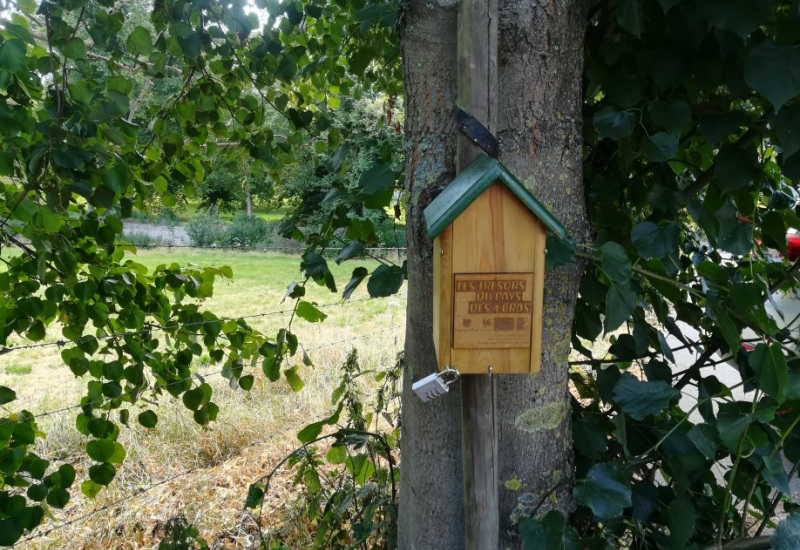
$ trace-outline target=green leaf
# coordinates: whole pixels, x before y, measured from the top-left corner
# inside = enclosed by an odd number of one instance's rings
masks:
[[[753,245],[752,225],[743,223],[738,220],[735,207],[731,204],[727,202],[714,213],[714,217],[719,227],[719,233],[715,243],[717,247],[732,254],[744,255],[748,255]],[[713,240],[713,236],[706,230],[710,240]]]
[[[202,391],[198,388],[194,388],[185,392],[182,399],[185,406],[189,409],[194,411],[200,408],[204,401],[204,396]]]
[[[54,212],[48,207],[45,205],[41,205],[37,214],[37,220],[39,225],[45,232],[52,233],[57,232],[61,225],[62,221],[62,217]]]
[[[4,386],[0,386],[0,405],[4,405],[15,400],[16,400],[16,395],[15,391],[9,388]]]
[[[730,277],[727,271],[717,263],[705,260],[698,264],[695,268],[698,274],[702,277],[710,281],[723,285],[727,284],[730,280]]]
[[[574,239],[570,237],[560,238],[549,232],[546,237],[546,246],[545,269],[548,271],[555,268],[573,261],[577,245]]]
[[[624,508],[631,506],[631,490],[627,480],[617,468],[610,464],[599,463],[592,466],[584,480],[580,480],[573,489],[573,495],[576,501],[582,505],[589,507],[597,518],[604,519],[616,518],[622,515]]]
[[[69,501],[70,497],[69,493],[65,490],[61,488],[55,488],[50,491],[47,496],[47,502],[51,507],[59,509],[63,509]]]
[[[313,304],[304,300],[300,300],[297,306],[296,311],[297,316],[309,322],[314,323],[324,321],[327,317],[327,315],[321,311]]]
[[[676,498],[670,504],[667,511],[669,519],[669,541],[668,550],[684,550],[694,531],[696,516],[693,503],[683,498]]]
[[[90,458],[98,462],[108,462],[115,452],[115,444],[113,441],[104,439],[90,441],[86,446],[86,451]]]
[[[350,281],[346,285],[343,292],[343,299],[347,300],[351,297],[353,292],[368,275],[368,270],[363,267],[356,267],[353,272]]]
[[[637,295],[630,283],[614,283],[609,289],[606,296],[606,307],[604,323],[604,329],[606,334],[613,331],[629,318],[636,306],[637,302]]]
[[[654,123],[660,126],[676,136],[680,136],[683,130],[691,122],[691,111],[689,106],[684,100],[675,100],[668,102],[657,100],[652,102],[648,105],[647,110]]]
[[[679,229],[676,225],[669,223],[660,226],[650,221],[645,221],[635,226],[631,232],[631,238],[634,245],[641,256],[645,258],[662,258],[667,256],[677,250],[680,233]]]
[[[694,426],[690,429],[687,435],[692,442],[699,451],[710,460],[714,459],[721,442],[718,436],[717,429],[710,424],[702,423]]]
[[[66,42],[58,46],[59,50],[68,58],[75,59],[86,59],[87,48],[83,40],[77,37],[73,37]]]
[[[47,496],[49,489],[47,485],[43,484],[39,484],[35,485],[31,485],[26,492],[28,497],[29,498],[34,501],[39,502],[43,501]]]
[[[320,421],[312,423],[304,427],[297,435],[298,438],[301,443],[305,444],[309,443],[318,437],[325,425],[335,425],[344,406],[341,402],[336,411],[330,416]]]
[[[58,484],[60,487],[65,489],[70,487],[74,483],[76,476],[75,470],[70,464],[64,464],[59,467],[58,472],[60,479],[60,483]]]
[[[74,82],[70,82],[68,85],[68,89],[71,97],[77,102],[86,105],[91,104],[93,97],[93,89],[85,80],[79,80]]]
[[[607,441],[608,435],[598,415],[588,415],[581,418],[573,424],[573,440],[576,448],[580,454],[588,458],[596,460],[600,459],[607,450]]]
[[[149,30],[141,26],[136,26],[130,34],[126,42],[128,53],[134,56],[148,56],[151,52],[153,48],[153,41]]]
[[[785,393],[788,383],[788,368],[780,343],[769,345],[759,343],[749,357],[749,363],[755,372],[759,387],[768,395],[781,404],[785,398]]]
[[[572,527],[567,525],[563,516],[560,512],[553,510],[540,520],[527,517],[520,518],[519,531],[524,550],[584,550],[580,538]]]
[[[18,71],[24,67],[26,62],[26,46],[24,42],[17,38],[13,38],[0,43],[0,66],[14,72]]]
[[[619,112],[610,107],[604,107],[595,113],[593,119],[594,125],[598,133],[602,137],[608,137],[614,139],[619,139],[627,136],[632,133],[637,121],[635,113],[631,112]]]
[[[679,392],[663,381],[641,381],[629,373],[623,373],[613,389],[613,399],[622,409],[628,415],[636,420],[642,420],[649,415],[658,415],[669,405],[670,401],[679,396]]]
[[[17,0],[16,5],[17,8],[24,13],[29,14],[34,14],[38,7],[38,3],[34,0]]]
[[[771,41],[765,41],[754,47],[749,53],[744,64],[744,79],[750,87],[771,102],[776,112],[788,101],[800,93],[800,46],[781,45]]]
[[[288,383],[293,391],[298,392],[304,387],[304,382],[297,373],[298,368],[295,365],[294,367],[284,370],[284,375]]]
[[[664,132],[659,132],[645,138],[643,151],[645,155],[650,161],[657,162],[662,162],[674,158],[678,150],[678,138],[672,134]]]
[[[360,48],[353,51],[353,52],[348,59],[349,68],[352,73],[357,76],[362,76],[370,62],[372,61],[374,54],[367,48]]]
[[[200,55],[202,47],[202,43],[200,37],[192,28],[188,23],[180,22],[174,27],[176,28],[175,33],[177,41],[185,56],[191,59],[197,59]]]
[[[718,412],[716,425],[720,439],[731,452],[737,452],[740,440],[749,426],[753,421],[751,416],[740,411],[735,403],[723,403],[720,407]]]
[[[254,381],[254,375],[246,375],[239,378],[238,383],[241,388],[246,391],[251,391]]]
[[[304,255],[299,268],[303,271],[305,276],[313,279],[316,281],[320,280],[329,270],[326,260],[321,256],[315,252],[309,252]]]
[[[742,126],[746,126],[748,122],[744,114],[738,111],[717,113],[700,116],[699,133],[707,139],[712,144],[718,144],[733,134],[739,131]]]
[[[649,480],[635,481],[632,488],[632,510],[634,518],[641,522],[646,522],[650,517],[657,507],[658,499],[658,488]],[[621,415],[616,418],[625,418]]]
[[[326,166],[329,172],[334,174],[340,172],[340,171],[349,151],[349,145],[340,145],[335,152],[327,161]]]
[[[367,285],[367,289],[371,298],[391,296],[396,293],[402,286],[404,279],[404,272],[402,268],[394,265],[388,265],[382,264],[371,275]]]
[[[277,77],[286,82],[291,82],[294,78],[297,72],[297,61],[291,53],[284,52],[281,57],[275,73]]]
[[[248,493],[246,501],[245,506],[252,509],[259,507],[262,503],[265,495],[263,484],[259,483],[251,484],[248,489]]]
[[[603,271],[613,283],[625,283],[629,281],[631,277],[631,264],[623,247],[616,243],[610,241],[600,246],[601,260],[601,267]]]
[[[792,514],[780,522],[770,538],[770,543],[773,550],[795,550],[800,548],[800,514]]]
[[[94,499],[102,490],[102,486],[90,480],[85,480],[81,485],[81,491],[84,495],[90,499]]]
[[[774,127],[779,143],[784,158],[788,158],[798,151],[800,151],[800,105],[794,104],[781,109],[779,113],[774,118],[772,123]]]
[[[12,546],[22,537],[24,530],[17,518],[13,518],[11,519],[6,519],[0,520],[0,545],[5,546]]]
[[[787,245],[786,240],[787,228],[783,217],[778,211],[770,211],[762,218],[762,222],[760,226],[763,241],[766,246],[777,250],[785,254],[787,251]]]
[[[128,173],[127,166],[120,158],[114,165],[103,173],[102,180],[107,187],[112,190],[119,193],[123,193],[127,187],[127,175]]]
[[[36,479],[42,479],[44,476],[46,471],[49,466],[49,461],[37,458],[32,460],[28,468],[31,476]]]
[[[116,468],[111,464],[106,462],[101,464],[96,465],[89,467],[89,476],[91,481],[103,486],[107,486],[114,479],[116,472]]]
[[[362,200],[376,193],[388,190],[392,187],[398,176],[390,167],[383,164],[375,163],[360,176],[358,184],[359,191],[356,197]]]
[[[119,443],[114,442],[114,451],[112,455],[108,458],[108,462],[115,464],[123,464],[126,454],[124,447]]]
[[[708,18],[716,27],[734,32],[743,38],[745,38],[767,20],[775,4],[775,0],[703,0],[698,6],[701,15]]]
[[[335,465],[344,463],[348,455],[347,451],[347,447],[343,445],[335,445],[330,448],[326,454],[326,460],[331,464]]]
[[[713,318],[735,358],[738,354],[740,340],[740,333],[730,316],[727,310],[716,298],[709,296],[708,303]]]
[[[360,256],[364,253],[365,247],[365,243],[360,240],[351,240],[341,251],[335,260],[338,265],[349,259]]]
[[[645,24],[644,7],[644,3],[639,0],[618,0],[617,19],[621,26],[635,36],[639,37],[644,30]]]
[[[265,375],[270,381],[275,382],[280,378],[280,368],[283,356],[282,353],[274,353],[274,354],[265,358],[262,364],[262,370]]]
[[[791,495],[792,493],[789,483],[789,477],[783,465],[783,458],[780,453],[772,454],[768,450],[759,451],[753,458],[754,462],[761,462],[765,468],[762,471],[762,475],[767,482],[774,488],[786,495]]]
[[[152,411],[148,410],[143,412],[138,415],[138,420],[141,425],[146,428],[154,428],[158,422],[158,418],[156,413]]]

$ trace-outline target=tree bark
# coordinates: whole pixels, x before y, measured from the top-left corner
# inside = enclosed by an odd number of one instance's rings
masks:
[[[253,214],[252,194],[250,187],[246,183],[245,191],[246,213],[247,218],[252,220]]]
[[[458,389],[425,405],[411,391],[412,383],[438,369],[432,336],[432,243],[425,231],[423,212],[436,192],[452,180],[455,170],[456,135],[453,117],[456,92],[456,38],[457,4],[451,1],[407,0],[401,14],[401,36],[403,51],[405,98],[406,210],[408,249],[408,299],[403,396],[401,459],[402,476],[399,502],[398,547],[402,549],[464,549],[460,400]]]
[[[588,237],[582,174],[582,95],[583,41],[586,3],[579,1],[514,0],[500,3],[499,36],[499,121],[500,159],[569,230],[580,243]],[[568,385],[568,360],[572,322],[583,265],[576,262],[547,273],[545,284],[541,372],[532,376],[497,376],[497,402],[503,405],[497,414],[500,466],[501,547],[519,547],[517,531],[514,524],[519,515],[532,512],[528,508],[556,485],[561,484],[538,511],[538,516],[553,508],[568,513],[572,506],[571,496],[573,461]]]
[[[456,90],[456,2],[445,0],[406,0],[400,17],[404,62],[408,259],[408,298],[402,429],[402,475],[398,529],[399,549],[464,549],[460,408],[457,391],[424,405],[411,392],[412,383],[437,369],[432,339],[432,244],[426,236],[422,212],[434,195],[454,178],[455,145],[454,106]],[[499,121],[500,159],[562,222],[580,242],[587,234],[581,170],[581,94],[584,15],[584,4],[578,0],[500,0],[499,33]],[[545,289],[542,371],[536,375],[508,375],[496,377],[501,526],[501,548],[520,548],[515,521],[555,485],[559,486],[538,513],[554,508],[567,512],[571,509],[572,450],[567,379],[571,327],[582,267],[576,263],[548,272]]]

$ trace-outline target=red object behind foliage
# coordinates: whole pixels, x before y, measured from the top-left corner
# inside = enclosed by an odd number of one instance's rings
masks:
[[[788,251],[787,258],[791,261],[795,261],[800,259],[800,235],[790,234],[787,237],[787,243]]]

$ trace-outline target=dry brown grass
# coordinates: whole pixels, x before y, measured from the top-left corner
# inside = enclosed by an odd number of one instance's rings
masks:
[[[167,520],[182,514],[214,548],[255,548],[258,542],[256,520],[243,508],[248,486],[297,446],[296,432],[307,423],[323,417],[330,408],[330,392],[339,382],[338,368],[352,347],[357,347],[362,368],[379,370],[392,365],[404,339],[405,296],[367,301],[363,288],[350,304],[322,308],[331,317],[317,326],[296,320],[293,328],[315,365],[301,369],[305,389],[295,394],[283,380],[272,384],[256,371],[256,383],[251,391],[231,390],[215,365],[199,364],[194,367],[213,387],[221,411],[216,422],[204,429],[194,423],[189,410],[166,394],[155,409],[160,419],[155,429],[149,430],[133,424],[119,436],[128,453],[112,485],[93,501],[79,494],[79,486],[90,463],[83,450],[87,440],[74,429],[75,409],[39,417],[39,426],[47,435],[36,451],[52,461],[73,463],[78,473],[72,499],[65,510],[56,510],[21,548],[156,548]],[[235,281],[220,284],[208,307],[223,316],[253,315],[287,307],[279,303],[288,282],[285,271],[300,262],[297,257],[227,254],[222,258],[216,256],[183,258],[206,266],[213,263],[233,265]],[[19,397],[14,410],[24,408],[36,414],[73,405],[79,401],[85,380],[75,378],[60,360],[58,348],[54,346],[10,353],[0,367],[0,384],[14,387]],[[273,525],[291,515],[291,472],[283,472],[267,497],[263,522]],[[269,334],[286,324],[286,315],[251,319],[251,325]],[[334,296],[317,288],[310,288],[309,297],[322,304],[336,301]],[[164,260],[157,251],[141,254],[141,262],[154,265]],[[348,277],[352,265],[337,272],[337,282]],[[13,355],[15,365],[31,365],[31,370],[7,368]],[[364,376],[365,392],[369,392],[370,381]],[[56,340],[57,332],[51,329],[49,339]],[[133,408],[131,419],[141,411]]]

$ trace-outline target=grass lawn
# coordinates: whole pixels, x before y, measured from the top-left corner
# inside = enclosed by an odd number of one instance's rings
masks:
[[[330,406],[330,393],[339,381],[339,367],[352,347],[357,348],[362,367],[378,372],[393,364],[404,340],[405,288],[395,297],[369,300],[365,288],[358,288],[350,302],[341,302],[341,290],[358,264],[374,270],[377,262],[360,262],[339,266],[330,262],[340,293],[334,294],[312,282],[308,284],[306,299],[317,302],[329,317],[325,322],[312,325],[297,318],[292,327],[315,365],[299,370],[306,386],[295,394],[284,380],[271,384],[260,372],[260,364],[251,367],[257,381],[250,393],[231,389],[205,356],[193,366],[213,388],[221,411],[217,421],[203,430],[192,421],[190,412],[168,395],[147,397],[158,405],[142,402],[131,410],[131,419],[147,408],[156,411],[160,421],[152,431],[135,425],[122,430],[119,440],[127,449],[127,457],[110,488],[92,501],[81,495],[79,487],[91,463],[83,451],[88,440],[74,430],[75,409],[44,416],[37,421],[47,436],[36,451],[55,464],[67,461],[79,471],[72,498],[65,511],[53,510],[53,519],[44,520],[50,526],[94,514],[25,544],[20,548],[149,548],[161,537],[165,521],[181,513],[209,540],[224,540],[236,547],[247,547],[253,540],[252,520],[241,511],[249,485],[298,444],[294,434],[306,423],[320,418]],[[247,316],[290,309],[291,303],[281,303],[289,282],[302,280],[299,256],[227,251],[183,249],[155,249],[140,252],[130,258],[151,268],[166,263],[232,266],[233,280],[217,279],[214,296],[203,305],[224,317]],[[78,404],[86,380],[76,379],[61,361],[58,346],[13,352],[1,358],[0,384],[14,388],[19,397],[12,410],[26,409],[36,414]],[[250,324],[266,334],[273,334],[289,320],[287,314],[247,319]],[[265,513],[266,517],[286,513],[291,499],[279,498]],[[365,394],[373,391],[376,382],[366,375],[361,381]],[[291,494],[291,473],[287,473],[283,491]],[[57,328],[51,327],[48,332],[50,342],[60,337]],[[10,346],[26,343],[18,338]],[[299,357],[290,364],[300,364]],[[106,505],[110,508],[92,512]]]

